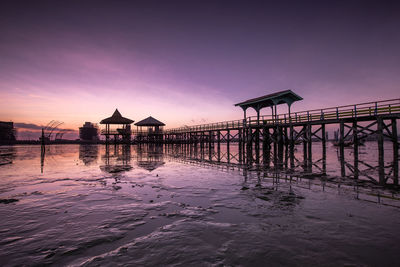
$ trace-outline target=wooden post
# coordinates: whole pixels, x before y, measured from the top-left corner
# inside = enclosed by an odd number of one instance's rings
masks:
[[[239,154],[239,164],[242,164],[242,152],[243,154],[242,145],[242,129],[239,128],[238,131],[238,148],[239,152],[238,150]]]
[[[287,134],[287,127],[285,127],[285,151],[284,156],[285,154],[285,159],[284,163],[285,169],[288,169],[289,153],[289,148]]]
[[[260,141],[260,130],[258,125],[255,132],[256,137],[255,140],[255,149],[256,159],[256,163],[259,164],[260,162],[260,145],[259,147]]]
[[[263,164],[267,166],[269,169],[270,165],[270,159],[271,141],[269,128],[265,127],[264,126],[263,133],[264,137],[263,148]]]
[[[274,168],[275,168],[277,164],[278,150],[278,143],[277,145],[278,133],[277,128],[274,124],[273,129],[273,136],[272,140],[273,144],[273,154]]]
[[[294,148],[295,144],[294,135],[294,129],[292,124],[290,120],[290,138],[289,143],[290,147],[289,151],[290,155],[290,168],[293,169],[294,169]],[[290,109],[290,106],[289,107]]]
[[[230,160],[230,130],[227,130],[227,135],[226,133],[227,139],[226,137],[227,143],[227,152],[228,164]]]
[[[308,142],[307,134],[307,125],[304,125],[303,128],[303,164],[304,168],[307,168],[307,140]]]
[[[247,134],[246,151],[247,157],[246,155],[247,164],[252,164],[253,160],[253,156],[252,139],[253,135],[252,134],[252,130],[250,126],[248,126],[247,130]]]
[[[308,169],[310,170],[312,167],[312,126],[309,122],[307,128],[308,145]]]
[[[393,152],[393,173],[394,181],[393,181],[395,185],[398,185],[398,181],[399,167],[398,163],[399,161],[398,155],[399,151],[399,147],[397,131],[397,123],[396,118],[393,118],[392,121],[392,132]]]
[[[265,164],[265,159],[267,147],[267,132],[266,134],[267,129],[265,125],[265,123],[263,123],[262,134],[263,138],[262,136],[262,143],[263,159],[263,164]]]
[[[252,156],[251,138],[251,133],[250,135],[251,128],[248,126],[246,129],[246,135],[245,152],[245,163],[248,165],[252,163],[252,159],[251,154]]]
[[[211,152],[212,143],[213,135],[212,131],[209,131],[209,141],[208,139],[209,143],[209,149]]]
[[[384,148],[383,129],[383,120],[381,117],[377,117],[378,128],[377,132],[378,144],[378,161],[379,167],[378,165],[379,171],[379,183],[384,186],[385,182],[384,162]]]
[[[323,123],[322,125],[321,123],[322,140],[322,167],[323,173],[325,176],[326,172],[326,134],[325,123]]]
[[[278,133],[277,137],[278,145],[278,156],[279,166],[282,167],[283,163],[283,157],[284,145],[283,128],[282,126],[276,126]]]
[[[354,178],[357,179],[358,179],[359,174],[358,161],[359,156],[358,145],[358,139],[357,122],[354,118],[352,130],[353,132],[353,136],[354,160]]]
[[[345,175],[345,166],[344,149],[344,122],[342,119],[340,122],[340,139],[339,143],[340,147],[340,154],[339,156],[341,164],[341,176],[344,177]]]

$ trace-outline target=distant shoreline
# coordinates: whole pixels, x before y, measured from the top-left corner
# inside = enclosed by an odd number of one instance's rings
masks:
[[[54,141],[46,142],[46,145],[61,144],[105,144],[105,141],[101,140],[97,141],[91,141],[71,140],[56,140],[58,141]],[[0,146],[15,145],[25,145],[23,144],[32,145],[41,145],[41,141],[37,140],[17,140],[15,141],[10,141],[4,142],[6,141],[0,141]]]
[[[80,144],[89,145],[94,144],[92,145],[101,144],[106,144],[105,140],[92,141],[72,140],[56,140],[58,141],[54,141],[46,142],[46,145],[50,145],[69,144]],[[41,141],[37,140],[17,140],[15,141],[0,141],[0,146],[19,145],[41,145]],[[369,142],[377,141],[377,139],[373,138],[367,138],[366,141]],[[391,141],[390,139],[385,137],[383,141]],[[331,140],[327,140],[327,142],[331,142],[335,140],[333,139],[329,139]],[[136,142],[131,142],[132,145],[138,143]],[[108,144],[114,144],[113,140]],[[317,140],[313,140],[313,142],[320,142]],[[116,143],[119,144],[124,144],[122,143]],[[226,142],[222,142],[220,143],[224,143]]]

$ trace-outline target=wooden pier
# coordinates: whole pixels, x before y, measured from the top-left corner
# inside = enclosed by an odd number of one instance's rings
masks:
[[[290,107],[293,102],[302,99],[289,90],[284,92],[283,96],[278,93],[250,100],[237,104],[244,109],[244,119],[170,129],[163,132],[163,142],[168,144],[192,144],[210,148],[216,146],[219,152],[221,143],[226,143],[228,152],[232,143],[239,143],[239,156],[245,164],[264,164],[272,160],[276,165],[283,161],[291,167],[295,166],[294,151],[295,145],[302,144],[303,148],[303,164],[306,169],[312,167],[312,144],[317,141],[322,142],[322,163],[326,160],[327,127],[339,128],[338,139],[335,143],[338,147],[342,173],[344,177],[347,168],[357,180],[358,176],[359,152],[359,144],[368,137],[377,140],[378,148],[379,176],[378,181],[380,185],[390,183],[398,186],[398,151],[399,145],[397,133],[397,121],[400,117],[400,99],[380,101],[290,113]],[[392,142],[392,163],[389,170],[385,171],[385,157],[384,140]],[[347,164],[344,155],[344,147],[350,143],[353,147],[354,163],[352,167]],[[285,114],[277,114],[276,106],[283,103],[289,104],[289,112]],[[265,107],[271,107],[273,114],[266,116],[260,116],[260,110]],[[257,111],[257,116],[246,117],[246,110],[249,106]],[[272,155],[273,159],[268,158]]]

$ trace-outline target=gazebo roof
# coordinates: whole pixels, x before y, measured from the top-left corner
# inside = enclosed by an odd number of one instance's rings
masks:
[[[127,118],[123,117],[122,116],[118,110],[119,109],[116,109],[112,116],[102,120],[100,123],[101,124],[130,124],[134,122],[134,121]]]
[[[165,124],[150,116],[149,117],[140,121],[134,124],[137,126],[165,126]]]
[[[243,108],[244,109],[248,109],[246,108],[251,107],[257,110],[261,109],[261,108],[273,106],[286,103],[290,106],[293,102],[298,101],[304,99],[290,90],[283,90],[285,91],[281,91],[274,93],[251,99],[235,104],[235,106],[239,106]]]

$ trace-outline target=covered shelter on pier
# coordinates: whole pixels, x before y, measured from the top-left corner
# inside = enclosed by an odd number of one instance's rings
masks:
[[[101,134],[106,136],[106,143],[108,143],[110,138],[110,136],[114,136],[114,141],[117,142],[119,137],[120,136],[121,136],[123,141],[127,143],[130,143],[131,135],[131,125],[134,121],[130,119],[123,117],[120,112],[116,109],[112,116],[105,119],[101,120],[100,124],[105,125],[105,129],[102,129]]]
[[[290,118],[290,109],[292,104],[297,101],[304,99],[290,90],[285,90],[255,98],[251,99],[235,104],[235,106],[239,106],[243,109],[244,113],[244,119],[246,122],[246,110],[249,108],[253,108],[257,113],[257,119],[259,122],[260,112],[261,109],[267,107],[271,107],[272,111],[272,118],[276,118],[277,113],[276,106],[282,104],[288,104],[289,116]]]
[[[151,116],[150,116],[134,124],[137,126],[137,140],[140,141],[151,142],[155,142],[162,141],[163,127],[166,125],[162,122],[156,119]]]

